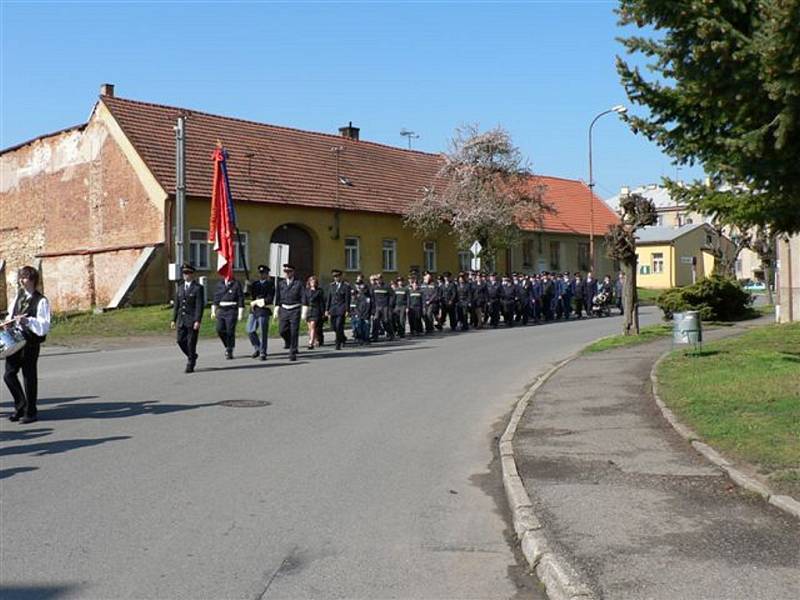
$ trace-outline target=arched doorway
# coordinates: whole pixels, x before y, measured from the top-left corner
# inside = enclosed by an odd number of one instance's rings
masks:
[[[314,274],[314,244],[311,235],[304,229],[296,225],[290,224],[285,224],[276,228],[273,233],[271,238],[270,243],[275,243],[288,244],[290,248],[289,255],[291,263],[295,266],[297,275],[303,281],[309,276]],[[282,273],[274,273],[273,276],[282,276]]]

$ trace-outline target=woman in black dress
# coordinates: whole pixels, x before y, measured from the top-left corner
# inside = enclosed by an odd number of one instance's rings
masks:
[[[323,290],[321,289],[317,277],[312,275],[308,278],[306,294],[308,305],[308,309],[306,319],[308,326],[308,350],[312,349],[316,346],[320,346],[320,339],[322,335],[323,318],[325,310],[325,298]]]

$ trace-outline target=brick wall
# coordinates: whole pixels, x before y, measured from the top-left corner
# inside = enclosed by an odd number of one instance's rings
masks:
[[[122,149],[116,142],[103,119],[93,117],[85,127],[42,138],[0,156],[0,257],[6,260],[6,298],[14,298],[17,269],[26,264],[36,265],[37,257],[41,257],[42,287],[56,311],[84,310],[107,303],[127,276],[141,249],[109,250],[115,248],[163,241],[164,227],[162,210],[152,201]]]

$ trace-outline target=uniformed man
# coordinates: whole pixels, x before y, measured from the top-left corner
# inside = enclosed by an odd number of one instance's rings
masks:
[[[440,291],[430,272],[425,272],[423,279],[423,283],[420,287],[423,299],[423,318],[425,326],[425,333],[429,334],[433,333],[434,327],[441,328],[436,321],[439,311]]]
[[[585,306],[585,285],[580,272],[575,272],[572,284],[572,290],[573,300],[575,307],[576,317],[581,320],[584,310],[588,313],[591,309]]]
[[[556,290],[555,285],[550,273],[544,272],[542,280],[542,294],[541,298],[543,314],[546,321],[552,321],[554,316],[553,308],[556,295]]]
[[[502,284],[500,287],[500,306],[503,316],[504,321],[508,327],[513,327],[514,321],[514,312],[517,300],[517,288],[513,283],[509,275],[505,275],[502,280]]]
[[[406,324],[408,308],[408,296],[409,292],[408,288],[404,285],[404,281],[402,277],[397,277],[395,281],[392,283],[392,287],[394,295],[394,302],[392,310],[392,322],[394,333],[401,338],[405,337]]]
[[[189,263],[183,263],[182,268],[183,282],[177,284],[171,328],[176,330],[176,340],[178,345],[187,358],[187,363],[185,369],[185,373],[193,373],[198,356],[196,352],[197,341],[205,302],[205,290],[195,279],[195,268]]]
[[[394,303],[394,294],[392,289],[385,283],[381,274],[375,274],[372,287],[373,307],[373,323],[371,335],[372,341],[376,341],[381,331],[385,332],[390,341],[394,339],[394,333],[392,321],[392,306]]]
[[[450,327],[452,331],[456,330],[458,324],[457,315],[457,307],[458,297],[456,284],[451,279],[452,275],[449,271],[445,271],[442,275],[441,294],[441,309],[442,311],[441,322],[443,326],[445,319],[449,320]]]
[[[469,316],[471,311],[473,299],[473,292],[472,287],[467,280],[467,276],[463,273],[458,274],[458,281],[456,285],[456,324],[460,327],[463,332],[469,330]]]
[[[620,315],[624,314],[623,298],[624,286],[624,273],[620,271],[614,283],[614,294],[616,306],[619,311]]]
[[[408,316],[410,332],[412,336],[422,335],[423,331],[423,324],[424,304],[423,293],[420,287],[419,282],[416,276],[412,276],[410,280],[410,287],[408,291]]]
[[[300,322],[302,314],[302,307],[307,306],[306,289],[302,282],[295,277],[295,268],[289,264],[283,264],[284,279],[279,280],[276,290],[275,304],[279,312],[279,332],[289,350],[289,361],[297,361]]]
[[[244,291],[239,281],[231,277],[219,281],[216,288],[211,309],[211,318],[216,320],[216,331],[225,348],[225,359],[232,359],[235,345],[236,325],[243,316],[244,310]]]
[[[486,278],[483,273],[476,273],[475,276],[473,290],[473,305],[472,310],[474,323],[477,328],[482,328],[487,320],[488,291]]]
[[[584,305],[588,317],[594,316],[592,309],[594,297],[597,294],[598,284],[591,271],[589,271],[584,281]]]
[[[497,273],[493,272],[489,275],[489,280],[487,284],[487,308],[490,325],[494,328],[498,327],[501,311],[500,304],[502,284],[498,280]]]
[[[335,349],[340,351],[346,342],[346,338],[344,332],[345,320],[350,310],[352,295],[352,291],[349,283],[342,280],[342,271],[334,268],[331,272],[332,280],[326,298],[326,315],[331,321],[331,325],[335,335]]]
[[[270,268],[263,264],[258,266],[259,279],[252,284],[251,291],[250,314],[247,327],[249,338],[253,348],[252,358],[260,358],[261,362],[267,360],[267,348],[269,333],[269,324],[273,312],[275,299],[275,282],[270,276]]]

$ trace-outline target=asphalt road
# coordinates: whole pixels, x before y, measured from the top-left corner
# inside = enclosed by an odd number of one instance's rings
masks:
[[[225,362],[219,342],[201,342],[198,372],[185,376],[178,348],[163,345],[102,351],[47,349],[40,363],[40,422],[23,427],[3,420],[0,429],[0,598],[101,598],[542,598],[536,583],[527,577],[512,547],[494,442],[525,385],[555,362],[596,338],[619,331],[619,317],[605,319],[447,335],[334,351],[328,348],[301,353],[298,363],[289,363],[282,349],[263,363],[244,357],[243,337],[236,360]],[[223,400],[267,400],[268,406],[237,409],[217,404]],[[656,320],[656,310],[645,308],[642,323]],[[3,386],[1,399],[6,413],[11,398]]]

